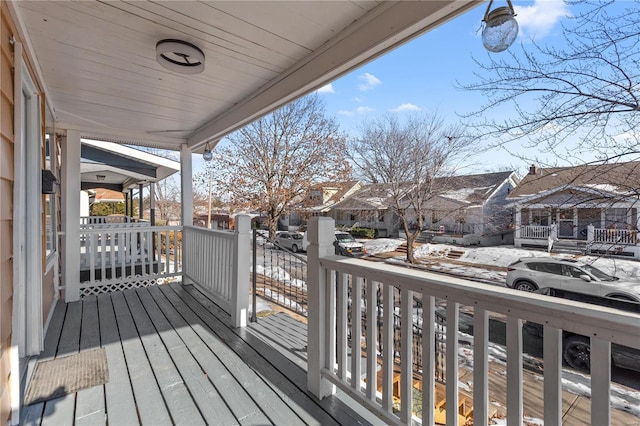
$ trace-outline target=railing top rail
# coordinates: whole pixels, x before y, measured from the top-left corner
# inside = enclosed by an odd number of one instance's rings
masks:
[[[353,259],[340,256],[330,256],[319,259],[322,267],[363,277],[372,281],[392,284],[401,290],[405,289],[429,295],[507,315],[588,336],[597,336],[622,345],[640,348],[640,314],[628,312],[581,302],[565,300],[517,290],[450,277],[435,273],[413,270],[385,263],[375,263],[360,259]]]
[[[214,229],[204,228],[197,226],[192,226],[188,225],[183,227],[185,231],[194,232],[201,234],[210,235],[214,235],[217,237],[232,239],[235,232],[231,229]]]
[[[125,231],[138,232],[149,232],[172,231],[182,231],[183,227],[181,226],[147,226],[143,227],[137,226],[131,226],[131,224],[122,223],[121,226],[100,227],[94,228],[81,228],[80,231],[81,234],[99,234],[107,232],[121,232]]]

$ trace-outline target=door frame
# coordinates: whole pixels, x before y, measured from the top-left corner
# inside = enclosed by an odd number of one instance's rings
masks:
[[[42,146],[42,104],[39,92],[22,57],[23,48],[21,43],[15,42],[14,47],[14,185],[13,228],[13,300],[11,357],[12,383],[12,424],[19,422],[20,395],[21,383],[29,356],[40,354],[43,346],[42,271],[42,198],[41,192]]]

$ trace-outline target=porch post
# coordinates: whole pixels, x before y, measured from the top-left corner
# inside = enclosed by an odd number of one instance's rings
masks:
[[[515,228],[514,243],[515,247],[521,247],[521,241],[520,243],[521,233],[521,226],[522,222],[521,215],[521,207],[517,205],[515,215]]]
[[[327,298],[329,287],[327,283],[327,272],[319,263],[320,258],[334,254],[333,241],[334,237],[335,221],[327,217],[312,217],[308,223],[308,239],[309,243],[307,251],[308,285],[308,366],[307,387],[310,392],[320,399],[324,397],[335,393],[335,386],[322,377],[322,369],[327,367],[328,360],[326,349],[328,344],[327,339],[330,324],[327,309]]]
[[[180,158],[181,160],[181,166],[180,170],[181,174],[181,220],[182,226],[189,226],[193,225],[193,198],[192,175],[192,162],[191,151],[186,143],[181,146]]]
[[[155,227],[155,183],[151,182],[149,185],[150,208],[150,225]]]
[[[80,195],[81,187],[80,183],[81,145],[80,132],[73,130],[67,130],[66,139],[62,145],[62,185],[63,189],[62,193],[63,235],[62,243],[63,263],[62,274],[64,285],[65,302],[79,301],[80,275],[80,249],[79,245],[80,237]]]
[[[250,238],[249,233],[251,220],[248,215],[236,215],[234,235],[235,233],[235,253],[234,253],[232,277],[233,280],[231,305],[232,309],[232,325],[237,328],[240,327],[246,327],[249,303],[249,290],[250,248]]]
[[[139,184],[138,187],[139,185],[139,219],[143,219],[143,184]]]

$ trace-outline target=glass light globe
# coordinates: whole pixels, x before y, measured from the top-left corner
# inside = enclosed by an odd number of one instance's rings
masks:
[[[213,157],[213,154],[211,150],[207,149],[205,149],[202,156],[205,161],[211,161]]]
[[[518,34],[518,24],[513,15],[512,11],[507,7],[500,7],[490,12],[486,21],[485,26],[482,32],[482,39],[484,47],[489,51],[496,53],[504,51],[512,45]]]

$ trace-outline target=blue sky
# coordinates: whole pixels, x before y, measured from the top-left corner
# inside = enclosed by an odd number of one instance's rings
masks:
[[[389,113],[406,114],[411,112],[432,113],[437,112],[449,121],[456,122],[460,120],[455,114],[473,111],[484,102],[481,94],[456,89],[456,80],[467,84],[474,81],[473,71],[477,69],[472,57],[482,60],[488,54],[482,46],[480,25],[487,6],[485,3],[465,14],[451,21],[318,90],[327,105],[327,112],[336,118],[343,130],[353,135],[364,121]],[[533,1],[513,1],[519,28],[519,36],[511,49],[518,48],[517,44],[521,42],[528,43],[533,39],[542,43],[564,44],[560,23],[571,12],[562,0],[537,0]],[[493,171],[502,166],[512,166],[524,171],[528,166],[520,159],[512,157],[506,152],[501,150],[475,155],[473,162],[468,164],[464,173]],[[505,1],[495,1],[492,8],[506,5]]]

